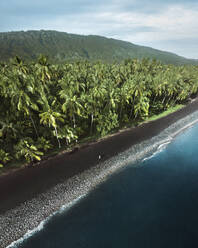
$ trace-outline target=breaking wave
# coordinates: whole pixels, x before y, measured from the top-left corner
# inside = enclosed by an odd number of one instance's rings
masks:
[[[165,149],[175,136],[194,125],[198,122],[198,111],[178,121],[163,131],[158,135],[150,139],[133,146],[129,149],[110,159],[84,172],[69,179],[63,183],[59,184],[52,189],[25,203],[14,209],[7,211],[4,215],[0,216],[0,232],[1,234],[0,241],[6,244],[5,240],[16,240],[7,246],[7,248],[16,248],[27,239],[44,228],[46,224],[52,217],[69,209],[83,198],[95,187],[112,175],[112,173],[117,173],[128,165],[133,166],[138,166],[138,163],[152,158]],[[8,228],[8,223],[12,223],[11,220],[17,216],[19,216],[15,223]]]

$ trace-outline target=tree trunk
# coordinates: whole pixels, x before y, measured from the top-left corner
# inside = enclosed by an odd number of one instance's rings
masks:
[[[67,147],[69,144],[68,139],[66,137],[65,139]]]
[[[94,117],[93,112],[91,115],[91,121],[90,130],[90,134],[92,134],[93,121]]]
[[[158,95],[156,93],[153,101],[153,106],[155,103],[156,99]]]
[[[132,112],[134,108],[135,98],[135,96],[133,96],[133,100],[131,109],[129,119],[130,120],[132,116]]]
[[[30,111],[29,113],[30,119],[33,125],[35,132],[37,136],[38,139],[39,137],[38,132],[34,121],[32,117]]]
[[[54,127],[56,136],[58,143],[60,149],[61,147],[61,145],[59,140],[56,126]]]
[[[123,107],[121,103],[120,113],[119,116],[120,116],[120,120],[121,120],[122,112]]]
[[[73,113],[73,124],[74,130],[76,127],[75,117]]]

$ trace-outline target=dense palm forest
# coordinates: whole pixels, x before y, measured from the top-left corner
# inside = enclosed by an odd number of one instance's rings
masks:
[[[16,57],[9,62],[0,64],[0,96],[1,100],[0,111],[0,168],[7,167],[14,162],[19,161],[27,161],[28,163],[38,161],[50,151],[57,149],[65,149],[71,145],[78,143],[88,137],[101,137],[122,127],[129,125],[136,125],[145,120],[150,116],[158,114],[171,107],[181,103],[185,103],[191,98],[196,97],[198,90],[198,68],[195,66],[181,66],[165,65],[157,61],[145,59],[141,60],[126,60],[120,64],[107,64],[100,62],[90,62],[86,61],[74,62],[68,62],[64,64],[50,64],[45,56],[40,56],[36,62],[32,63],[25,63],[20,58]]]

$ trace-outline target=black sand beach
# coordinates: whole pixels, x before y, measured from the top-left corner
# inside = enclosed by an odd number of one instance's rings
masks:
[[[198,99],[174,113],[160,119],[146,123],[138,127],[123,131],[109,137],[98,142],[91,143],[71,153],[66,153],[55,157],[49,160],[44,161],[38,166],[22,169],[9,174],[8,175],[0,176],[0,215],[3,216],[8,211],[16,208],[22,204],[34,198],[39,195],[44,194],[50,189],[70,178],[81,173],[89,168],[94,167],[97,163],[108,159],[127,149],[132,146],[159,134],[163,130],[175,122],[198,110]],[[0,236],[0,248],[6,247],[11,241],[14,241],[12,237],[7,243],[4,238]]]

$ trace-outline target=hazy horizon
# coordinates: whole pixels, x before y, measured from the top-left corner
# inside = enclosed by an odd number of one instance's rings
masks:
[[[116,0],[112,0],[96,2],[89,0],[78,0],[70,1],[58,0],[55,2],[51,0],[32,0],[28,1],[22,0],[16,0],[6,1],[4,0],[0,2],[0,14],[1,18],[0,27],[0,32],[39,30],[53,30],[76,34],[104,36],[108,38],[113,38],[165,51],[171,52],[184,57],[189,58],[198,59],[198,35],[197,28],[198,2],[194,0],[168,0],[165,2],[161,0],[155,0],[151,2],[147,0],[139,2],[136,0],[124,0],[120,2]]]

